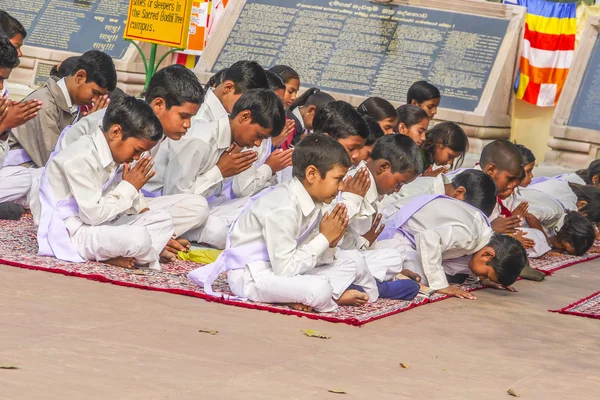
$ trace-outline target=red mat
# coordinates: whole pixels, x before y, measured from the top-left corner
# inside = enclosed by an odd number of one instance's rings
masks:
[[[207,295],[201,288],[190,282],[186,274],[199,266],[195,263],[180,261],[163,266],[162,271],[132,270],[117,268],[96,262],[76,263],[63,262],[54,258],[37,256],[36,230],[30,217],[25,217],[19,221],[0,221],[0,264],[85,278],[96,281],[148,290],[159,291],[201,298],[206,300],[240,307],[263,310],[282,314],[293,315],[332,322],[340,322],[357,326],[429,303],[439,301],[449,297],[437,294],[428,299],[420,295],[412,301],[402,301],[383,299],[359,308],[353,307],[340,307],[337,311],[330,313],[308,313],[296,311],[278,305],[231,300],[226,297],[218,298]],[[590,259],[583,257],[560,256],[537,260],[531,260],[531,266],[547,273]],[[230,293],[225,276],[221,275],[215,283],[215,289],[223,293]],[[483,288],[479,284],[463,285],[462,289],[471,291]]]
[[[555,312],[563,314],[567,314],[596,319],[600,319],[600,292],[597,292],[592,295],[588,297],[582,299],[564,308],[557,310],[548,310],[551,312]]]

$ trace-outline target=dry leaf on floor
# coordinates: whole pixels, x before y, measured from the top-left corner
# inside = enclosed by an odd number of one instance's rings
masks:
[[[0,365],[0,369],[14,370],[19,369],[19,367],[12,365]]]
[[[341,389],[328,389],[328,392],[336,394],[347,394],[347,392]]]
[[[330,335],[323,333],[321,333],[315,330],[308,329],[306,330],[301,330],[306,336],[311,337],[326,339],[330,339],[331,337]]]
[[[216,335],[220,332],[216,330],[209,330],[201,329],[197,332],[206,333],[212,335]]]
[[[512,396],[515,397],[520,397],[520,393],[516,393],[512,388],[510,388],[507,390],[507,394]]]
[[[407,369],[408,369],[408,365],[404,363],[401,363],[399,364],[402,368]]]

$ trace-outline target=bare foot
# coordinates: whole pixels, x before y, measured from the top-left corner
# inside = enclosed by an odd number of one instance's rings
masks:
[[[121,257],[117,257],[107,260],[103,261],[104,263],[122,268],[131,269],[135,268],[135,262],[134,258],[130,257],[125,257],[119,256]]]
[[[159,261],[161,262],[159,263],[171,263],[175,261],[176,261],[177,257],[166,249],[161,252]]]
[[[285,305],[292,309],[297,311],[308,312],[312,312],[313,310],[313,308],[309,306],[299,303],[287,303]]]
[[[191,247],[191,243],[187,240],[183,238],[178,238],[174,239],[187,250],[189,250]]]
[[[369,298],[367,294],[354,289],[350,289],[345,291],[336,302],[340,306],[361,306],[367,303]]]

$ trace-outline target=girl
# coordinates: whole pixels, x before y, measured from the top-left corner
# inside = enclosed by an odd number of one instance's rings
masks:
[[[385,134],[394,134],[394,129],[398,123],[398,115],[393,105],[383,98],[375,97],[370,97],[360,104],[357,109],[362,116],[369,116],[375,119],[380,125]]]
[[[408,104],[399,107],[397,110],[398,116],[398,124],[396,128],[396,132],[410,137],[418,146],[422,145],[426,138],[426,132],[428,128],[430,120],[426,112],[417,106]]]
[[[533,169],[535,166],[536,158],[532,151],[525,146],[520,144],[516,144],[518,149],[521,154],[523,160],[524,178],[520,183],[520,187],[527,187],[532,181],[534,177],[533,173]]]
[[[294,101],[286,112],[286,117],[295,121],[295,129],[291,135],[282,143],[281,148],[286,150],[296,145],[301,139],[304,134],[313,130],[313,123],[314,117],[318,110],[327,104],[336,100],[332,96],[315,87],[309,89]]]
[[[417,81],[409,89],[407,93],[407,104],[409,104],[417,106],[424,110],[428,115],[430,119],[434,118],[440,103],[441,97],[439,89],[433,85],[425,81]]]
[[[286,87],[285,97],[283,102],[284,104],[284,108],[288,109],[291,105],[297,98],[297,94],[300,88],[300,79],[299,75],[295,70],[288,66],[284,65],[277,65],[269,69],[269,71],[274,73],[280,77],[283,81]]]
[[[424,168],[424,176],[436,176],[442,173],[446,173],[450,168],[455,169],[461,165],[463,161],[465,152],[468,150],[468,139],[462,128],[454,122],[445,121],[436,125],[426,133],[426,139],[421,146],[423,154]]]
[[[584,180],[586,185],[593,185],[600,188],[600,160],[596,160],[591,162],[588,168],[577,171],[577,175]]]
[[[365,143],[363,147],[359,151],[359,157],[361,161],[366,161],[370,158],[376,141],[385,135],[379,123],[373,118],[369,116],[364,117],[369,129],[369,133]]]

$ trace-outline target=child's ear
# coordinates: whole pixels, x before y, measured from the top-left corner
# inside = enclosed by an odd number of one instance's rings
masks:
[[[410,104],[415,106],[419,106],[419,103],[414,99],[412,99]]]
[[[317,168],[313,165],[310,165],[306,168],[305,173],[305,178],[308,183],[312,184],[316,181],[317,174],[320,174]]]
[[[233,81],[228,80],[228,81],[223,82],[223,93],[226,94],[231,93],[235,93],[235,85]]]
[[[166,103],[163,98],[159,97],[158,97],[154,99],[153,99],[150,104],[151,108],[154,110],[155,114],[158,114],[158,112],[161,112],[166,109]]]
[[[497,169],[494,163],[490,163],[483,169],[482,169],[485,174],[490,175],[495,174],[495,173]]]
[[[380,175],[391,169],[391,165],[389,161],[385,160],[378,160],[380,161],[377,166],[377,174]]]
[[[577,204],[578,211],[580,211],[588,205],[588,202],[585,200],[578,200],[576,204]]]
[[[81,84],[86,82],[87,80],[87,72],[83,69],[81,69],[77,71],[75,75],[75,80],[77,84]]]
[[[406,135],[408,133],[408,129],[407,129],[405,124],[402,122],[401,121],[398,125],[398,133]]]
[[[306,115],[312,115],[316,113],[316,107],[315,105],[312,105],[308,106],[306,111]]]
[[[495,251],[492,247],[488,246],[486,246],[483,250],[482,257],[486,259],[487,261],[485,262],[488,262],[493,259],[496,255]]]
[[[117,124],[113,124],[109,129],[109,138],[112,140],[121,140],[122,138],[122,127]]]
[[[236,120],[237,119],[239,123],[247,123],[252,120],[252,116],[251,111],[247,110],[243,110],[236,116]]]
[[[594,175],[592,178],[592,184],[596,186],[599,184],[600,178],[598,175]]]
[[[462,186],[457,187],[459,188],[454,189],[454,193],[452,197],[458,200],[463,201],[464,201],[466,193],[466,189]]]

